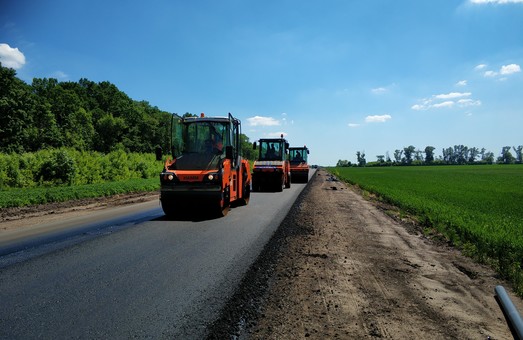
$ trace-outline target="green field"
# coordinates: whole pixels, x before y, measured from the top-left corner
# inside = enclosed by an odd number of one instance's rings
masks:
[[[63,202],[71,200],[89,198],[94,198],[134,192],[143,192],[159,190],[160,185],[159,178],[155,177],[154,178],[142,179],[137,178],[114,182],[110,182],[72,186],[39,187],[33,188],[16,188],[4,190],[0,190],[0,208],[19,207],[56,202]]]
[[[427,229],[436,229],[455,245],[459,247],[467,254],[494,266],[503,277],[509,279],[515,286],[518,293],[523,296],[523,165],[480,165],[474,166],[369,167],[365,168],[347,167],[327,168],[341,180],[357,185],[366,191],[376,194],[381,200],[399,207],[404,211],[416,216]]]

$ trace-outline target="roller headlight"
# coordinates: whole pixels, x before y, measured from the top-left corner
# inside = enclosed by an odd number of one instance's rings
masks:
[[[161,183],[168,184],[173,184],[178,182],[178,179],[174,173],[170,173],[162,173],[161,176]]]
[[[217,183],[221,181],[220,173],[209,173],[204,176],[204,182],[211,183]]]

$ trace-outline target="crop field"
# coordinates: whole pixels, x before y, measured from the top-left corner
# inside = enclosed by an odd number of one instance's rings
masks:
[[[523,165],[472,165],[470,166],[384,167],[369,167],[365,168],[347,167],[328,168],[328,170],[342,180],[357,185],[364,190],[375,194],[383,201],[392,204],[417,217],[427,230],[436,229],[455,245],[461,248],[463,252],[495,267],[503,278],[509,279],[513,283],[518,294],[523,295]]]

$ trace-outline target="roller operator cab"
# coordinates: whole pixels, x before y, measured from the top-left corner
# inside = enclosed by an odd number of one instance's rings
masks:
[[[253,167],[252,182],[253,191],[272,190],[279,191],[283,191],[283,187],[290,188],[291,184],[291,178],[289,158],[289,143],[284,139],[282,134],[281,138],[263,139],[259,139],[259,144],[253,142],[253,148],[259,150],[258,154],[258,158],[254,163]]]
[[[183,117],[173,114],[171,128],[171,155],[167,158],[164,169],[160,175],[161,186],[160,195],[161,206],[165,214],[169,216],[176,215],[188,210],[203,211],[212,210],[220,216],[225,216],[229,210],[230,204],[243,205],[249,204],[251,180],[250,164],[241,157],[241,145],[240,141],[241,127],[241,122],[229,113],[228,117],[207,117],[203,114],[199,117]]]
[[[309,176],[309,166],[307,161],[309,150],[306,146],[301,147],[289,147],[290,169],[292,181],[294,183],[302,182],[300,183],[307,183]]]

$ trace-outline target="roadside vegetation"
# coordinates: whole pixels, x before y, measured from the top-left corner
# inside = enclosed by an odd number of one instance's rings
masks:
[[[20,207],[57,202],[64,202],[72,200],[80,199],[104,197],[121,194],[125,194],[137,192],[151,192],[159,189],[159,182],[156,177],[147,179],[131,179],[114,182],[110,182],[72,186],[58,186],[45,188],[41,187],[20,189],[12,189],[0,191],[0,208]]]
[[[404,212],[416,217],[425,228],[426,234],[436,231],[441,234],[452,244],[460,248],[465,254],[494,267],[502,277],[512,282],[517,293],[523,297],[523,208],[523,192],[520,187],[523,182],[523,165],[501,165],[442,166],[428,166],[408,167],[404,166],[386,167],[335,167],[327,169],[340,179],[357,186],[366,191],[377,195],[379,200],[397,206]]]
[[[129,153],[122,150],[117,150],[107,154],[91,151],[79,151],[74,149],[60,148],[61,149],[43,150],[34,153],[10,154],[0,154],[0,208],[24,206],[64,201],[74,199],[98,197],[131,192],[146,191],[153,191],[159,188],[158,176],[164,163],[156,161],[154,154],[144,153]]]
[[[96,82],[83,78],[77,82],[69,81],[61,82],[53,78],[35,78],[30,85],[18,78],[14,69],[4,67],[0,65],[0,208],[23,206],[130,192],[155,190],[159,188],[159,177],[164,162],[156,161],[155,152],[158,147],[168,154],[170,139],[171,113],[161,110],[145,101],[135,101],[108,81]],[[254,159],[255,155],[248,137],[241,134],[244,158]],[[187,112],[183,115],[194,115]]]

